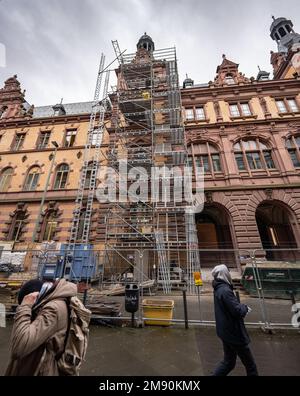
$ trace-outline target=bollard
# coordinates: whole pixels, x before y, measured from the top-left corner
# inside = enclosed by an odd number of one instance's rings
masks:
[[[183,294],[183,303],[184,311],[185,327],[187,329],[189,329],[188,316],[187,306],[187,302],[186,289],[184,289],[182,290]]]

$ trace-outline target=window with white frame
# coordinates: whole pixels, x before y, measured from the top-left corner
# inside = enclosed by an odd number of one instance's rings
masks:
[[[241,103],[234,103],[229,105],[231,117],[244,117],[251,116],[252,114],[249,103],[245,102]]]
[[[41,170],[39,166],[35,166],[30,169],[27,175],[26,180],[24,186],[24,191],[35,191],[37,187],[39,181]]]
[[[188,108],[190,109],[185,109],[185,117],[187,121],[190,121],[195,119],[194,110],[193,108]]]
[[[295,98],[283,98],[281,99],[276,99],[276,103],[277,107],[279,113],[283,114],[288,113],[294,113],[299,112],[299,106]]]
[[[204,107],[196,107],[195,110],[196,120],[205,120],[206,118],[205,114]]]
[[[50,141],[51,132],[45,131],[47,132],[41,132],[38,139],[37,145],[37,149],[44,149],[48,147],[49,139]]]
[[[71,130],[67,130],[65,136],[64,147],[68,148],[69,147],[73,147],[75,143],[75,140],[77,132],[76,128]]]
[[[0,192],[7,192],[10,186],[11,182],[14,172],[13,168],[10,167],[3,170],[0,176]]]

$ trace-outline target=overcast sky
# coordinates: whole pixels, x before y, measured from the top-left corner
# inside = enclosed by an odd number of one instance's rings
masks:
[[[230,59],[240,64],[240,70],[249,77],[258,75],[257,65],[266,70],[271,71],[270,58],[270,50],[276,50],[276,43],[271,40],[269,28],[272,21],[271,16],[284,16],[293,20],[296,31],[300,33],[300,0],[118,0],[0,0],[0,42],[6,46],[6,67],[0,67],[0,86],[9,77],[16,73],[26,93],[27,101],[37,106],[58,103],[62,97],[65,103],[92,100],[101,51],[105,53],[108,61],[112,61],[114,57],[111,40],[117,39],[122,50],[127,49],[128,54],[134,52],[139,38],[145,31],[153,38],[157,49],[176,45],[177,50],[181,83],[186,72],[198,83],[204,83],[214,79],[217,65],[221,63],[223,53]]]

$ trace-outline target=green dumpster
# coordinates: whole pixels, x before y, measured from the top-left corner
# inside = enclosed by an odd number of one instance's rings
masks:
[[[295,298],[300,297],[300,263],[269,262],[265,262],[257,264],[257,269],[264,295],[267,298],[291,299],[291,294],[294,294]],[[243,273],[242,280],[242,284],[247,293],[253,296],[257,297],[258,295],[252,264],[247,264]]]

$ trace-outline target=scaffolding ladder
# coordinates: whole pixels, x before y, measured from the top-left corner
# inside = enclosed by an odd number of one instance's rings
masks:
[[[102,52],[98,72],[94,97],[91,112],[88,133],[83,156],[83,164],[80,175],[72,222],[69,239],[67,247],[66,262],[64,270],[64,277],[69,280],[72,270],[72,263],[74,256],[79,231],[82,214],[84,210],[84,215],[82,227],[81,243],[87,245],[89,241],[89,236],[93,210],[93,205],[97,181],[97,176],[100,164],[101,148],[103,138],[105,122],[105,115],[108,108],[108,91],[110,71],[105,71],[105,57]],[[105,78],[104,87],[102,87],[103,77],[105,73]],[[102,88],[103,88],[102,99],[100,101]]]

